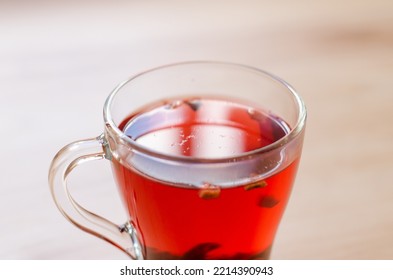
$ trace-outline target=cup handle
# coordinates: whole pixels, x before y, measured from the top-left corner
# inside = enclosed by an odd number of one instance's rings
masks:
[[[58,152],[51,163],[48,180],[52,196],[60,212],[73,224],[86,232],[102,239],[117,247],[133,259],[143,259],[142,251],[135,228],[128,222],[122,225],[117,225],[110,221],[86,209],[77,202],[72,196],[68,189],[67,178],[70,173],[79,165],[94,160],[111,159],[111,154],[103,134],[95,138],[87,139],[74,142],[67,145]]]

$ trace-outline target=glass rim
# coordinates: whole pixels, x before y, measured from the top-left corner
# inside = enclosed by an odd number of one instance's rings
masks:
[[[153,157],[177,162],[200,163],[222,163],[233,162],[251,158],[257,155],[263,154],[283,146],[290,142],[300,134],[304,128],[307,114],[304,102],[300,96],[292,86],[279,77],[259,68],[242,64],[229,62],[211,61],[185,61],[175,63],[167,64],[152,68],[138,73],[125,80],[116,86],[109,95],[104,103],[103,112],[105,127],[130,146],[137,151]],[[173,155],[157,151],[140,144],[133,139],[127,136],[115,123],[112,117],[111,110],[111,106],[115,99],[117,94],[125,85],[143,75],[163,69],[184,65],[193,65],[204,64],[228,66],[250,70],[268,77],[285,87],[293,96],[298,110],[297,119],[295,124],[285,136],[270,144],[260,148],[230,156],[210,158],[178,155]]]

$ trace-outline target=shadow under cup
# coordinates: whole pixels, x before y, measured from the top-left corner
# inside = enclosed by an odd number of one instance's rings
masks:
[[[76,155],[70,155],[70,148],[60,151],[51,168],[50,181],[54,198],[59,208],[68,219],[82,229],[106,240],[121,249],[134,259],[268,259],[277,229],[287,203],[295,177],[301,153],[306,115],[304,104],[295,91],[286,83],[273,75],[251,67],[233,64],[209,62],[187,62],[160,67],[139,74],[119,85],[108,98],[104,106],[105,135],[84,143],[76,142],[80,153]],[[106,158],[112,162],[113,172],[122,199],[127,209],[129,220],[123,225],[118,226],[85,210],[77,209],[79,205],[60,201],[57,197],[66,196],[56,191],[56,174],[61,168],[65,169],[63,178],[85,159],[94,157],[98,159]],[[62,157],[69,158],[68,162],[58,159]],[[62,167],[55,161],[63,161]],[[76,216],[84,216],[84,221]]]

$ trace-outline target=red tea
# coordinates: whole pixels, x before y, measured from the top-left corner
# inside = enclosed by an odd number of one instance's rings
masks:
[[[145,259],[267,259],[279,223],[288,199],[297,169],[298,159],[280,168],[284,161],[277,154],[277,161],[260,161],[256,164],[241,165],[226,174],[212,172],[205,178],[198,168],[181,169],[177,172],[168,172],[157,163],[148,166],[137,163],[126,165],[114,159],[114,173],[130,216],[130,221],[138,232]],[[120,126],[124,133],[140,144],[154,151],[169,155],[205,159],[228,158],[266,146],[278,140],[288,134],[289,128],[283,120],[262,110],[227,100],[213,99],[190,98],[163,103],[133,115],[123,121]],[[249,174],[249,180],[235,181],[236,173]]]

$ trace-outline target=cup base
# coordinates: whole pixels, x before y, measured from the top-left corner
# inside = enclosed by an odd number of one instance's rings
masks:
[[[184,254],[179,256],[168,252],[164,252],[153,248],[146,248],[146,259],[153,260],[268,260],[270,256],[271,250],[271,246],[264,250],[260,252],[253,254],[241,253],[237,253],[233,255],[215,255],[213,251],[221,245],[214,243],[204,243],[196,246],[191,249]]]

